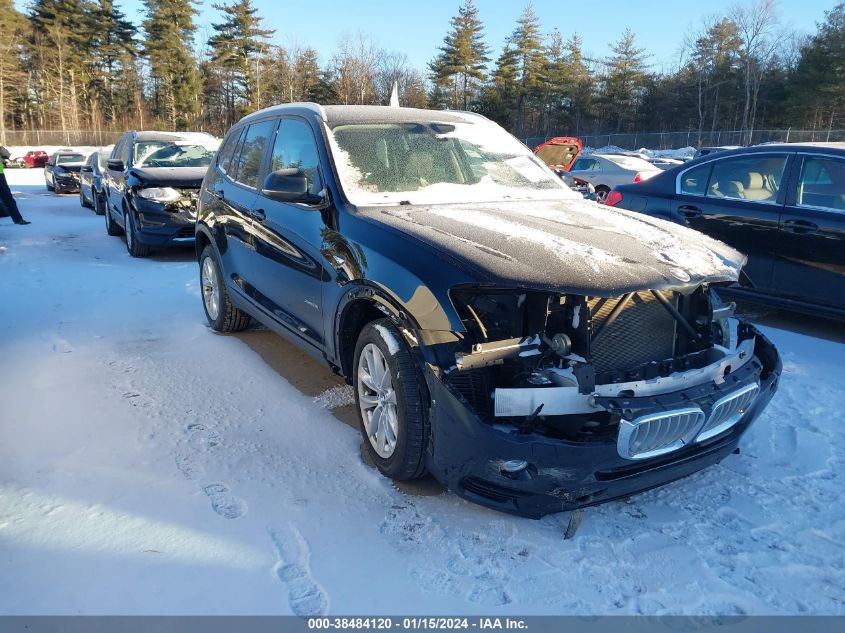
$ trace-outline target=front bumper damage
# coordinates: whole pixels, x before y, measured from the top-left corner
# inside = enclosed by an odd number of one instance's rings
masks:
[[[597,385],[590,395],[563,387],[541,394],[550,414],[572,411],[586,416],[598,410],[615,421],[613,434],[581,440],[563,439],[482,420],[464,398],[443,379],[441,370],[428,363],[425,374],[432,404],[430,409],[431,439],[427,456],[428,471],[460,496],[481,505],[532,518],[622,498],[674,481],[717,463],[736,450],[743,434],[772,398],[783,367],[774,345],[752,325],[739,323],[737,345],[706,367],[638,382]],[[495,407],[512,407],[504,414],[531,410],[536,406],[537,389],[498,390]]]
[[[152,246],[162,246],[194,243],[195,237],[196,209],[196,190],[182,191],[183,199],[175,203],[165,203],[154,200],[133,196],[133,203],[138,215],[138,238],[140,242]]]

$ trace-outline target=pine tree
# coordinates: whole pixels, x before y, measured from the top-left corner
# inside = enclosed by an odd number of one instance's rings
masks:
[[[94,6],[89,15],[92,22],[92,32],[96,35],[92,45],[92,54],[90,61],[92,68],[92,90],[96,99],[110,124],[118,120],[120,111],[132,105],[117,99],[117,87],[123,80],[123,76],[127,71],[127,67],[132,66],[138,53],[138,46],[135,40],[136,28],[120,9],[115,6],[113,0],[100,0],[99,5]]]
[[[517,74],[516,79],[519,89],[516,100],[515,129],[516,133],[522,136],[527,135],[529,119],[541,109],[542,92],[545,82],[544,72],[546,68],[546,61],[540,24],[532,4],[529,2],[518,20],[517,27],[508,41],[517,66]]]
[[[465,0],[458,13],[451,21],[451,30],[444,38],[443,44],[439,49],[439,53],[429,65],[430,75],[438,94],[445,96],[447,92],[451,93],[445,103],[449,107],[467,110],[471,99],[477,92],[478,84],[484,81],[487,61],[489,62],[489,49],[484,42],[483,25],[478,15],[478,10],[472,0]]]
[[[789,91],[790,108],[793,115],[814,129],[840,127],[845,126],[845,2],[841,2],[825,14],[825,20],[819,25],[817,34],[807,42],[802,49],[798,64],[790,78]]]
[[[480,109],[483,114],[509,129],[514,130],[515,113],[520,92],[520,87],[518,79],[519,71],[518,59],[511,46],[507,43],[497,61],[489,83],[483,90]]]
[[[214,4],[213,7],[223,13],[224,21],[218,24],[212,24],[215,33],[208,42],[212,52],[212,60],[220,64],[226,71],[229,95],[229,104],[226,123],[230,124],[247,112],[261,108],[261,67],[259,55],[266,46],[266,40],[276,31],[261,28],[261,20],[251,0],[233,0],[232,4]]]
[[[0,40],[0,144],[6,145],[6,128],[7,118],[11,104],[22,96],[21,86],[25,76],[22,57],[24,40],[28,27],[25,17],[15,9],[12,0],[0,0],[0,32],[2,36]]]
[[[626,131],[633,128],[639,111],[639,106],[646,80],[645,50],[636,46],[634,33],[630,29],[626,29],[621,39],[612,47],[613,55],[605,61],[607,72],[604,83],[603,104],[607,121],[617,132]]]
[[[153,116],[174,130],[193,128],[198,122],[200,114],[199,94],[200,90],[199,73],[192,46],[195,30],[194,17],[197,12],[194,0],[144,0],[146,15],[143,25],[145,35],[144,52],[149,62],[153,97]]]

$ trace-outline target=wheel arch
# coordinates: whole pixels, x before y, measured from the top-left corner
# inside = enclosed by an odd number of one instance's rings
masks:
[[[336,361],[341,373],[348,381],[352,378],[355,346],[361,331],[370,322],[385,318],[390,318],[402,334],[408,345],[414,348],[419,344],[412,333],[419,329],[419,325],[404,309],[385,293],[376,287],[362,283],[346,292],[338,304],[334,320],[334,342]]]

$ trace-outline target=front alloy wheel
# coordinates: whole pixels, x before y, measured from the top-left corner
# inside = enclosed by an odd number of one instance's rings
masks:
[[[150,251],[150,247],[140,242],[137,235],[136,227],[132,213],[128,209],[124,213],[124,225],[127,249],[130,255],[134,257],[145,257],[149,255]]]
[[[379,348],[374,343],[368,343],[363,349],[359,358],[358,373],[358,394],[360,411],[366,435],[377,454],[384,459],[389,459],[395,451],[398,437],[398,421],[396,395],[390,369],[384,356]]]
[[[423,404],[428,398],[425,385],[411,350],[391,319],[379,319],[364,326],[357,341],[353,364],[355,396],[359,411],[359,424],[365,448],[371,460],[384,475],[395,480],[408,480],[417,478],[425,474],[425,453],[430,432],[426,409]]]
[[[215,321],[218,319],[220,310],[220,285],[216,268],[211,258],[207,257],[203,259],[201,267],[201,287],[204,306],[210,320]]]

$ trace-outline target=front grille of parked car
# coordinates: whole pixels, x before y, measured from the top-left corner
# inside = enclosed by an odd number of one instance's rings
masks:
[[[449,376],[447,381],[467,402],[476,414],[483,420],[493,419],[493,401],[490,396],[491,392],[489,373],[483,369],[472,369],[458,372],[452,372]]]
[[[619,455],[627,459],[643,459],[653,457],[676,450],[693,441],[704,423],[705,414],[698,406],[645,415],[633,420],[624,420],[620,422],[617,448]]]
[[[716,436],[730,429],[737,423],[756,397],[759,390],[759,384],[752,383],[716,401],[713,406],[710,416],[696,439],[700,442]]]
[[[649,290],[635,294],[627,303],[615,320],[608,324],[597,340],[591,344],[591,360],[597,374],[608,371],[627,370],[652,361],[660,361],[672,358],[675,347],[676,323],[673,317]],[[616,299],[590,298],[587,302],[590,312],[593,333],[597,332],[623,298]],[[664,293],[673,305],[677,305],[677,293]]]

